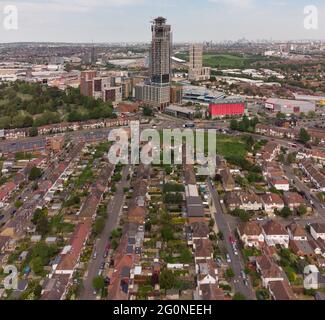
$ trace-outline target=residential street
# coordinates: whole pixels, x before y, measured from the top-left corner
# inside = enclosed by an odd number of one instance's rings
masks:
[[[248,299],[255,299],[255,296],[249,280],[248,286],[245,285],[243,279],[241,275],[241,271],[244,270],[244,263],[242,258],[239,252],[238,256],[235,255],[232,247],[229,241],[230,237],[235,238],[226,219],[221,206],[219,196],[214,187],[208,178],[207,186],[208,185],[214,206],[216,210],[215,219],[219,230],[223,233],[225,246],[227,250],[231,260],[231,264],[230,265],[234,272],[235,276],[233,282],[235,288],[235,292],[243,294]]]
[[[127,178],[129,171],[130,166],[124,166],[122,174],[122,180],[117,185],[117,191],[113,196],[108,206],[108,218],[103,232],[100,236],[96,243],[96,248],[95,248],[97,255],[96,259],[93,259],[93,251],[92,256],[88,266],[88,271],[84,280],[84,288],[80,298],[80,300],[95,300],[96,296],[93,291],[94,291],[92,283],[93,279],[98,275],[101,264],[105,261],[104,254],[109,243],[109,238],[113,230],[118,227],[119,218],[123,205],[124,199],[124,195],[123,188],[128,186],[129,182],[128,182]]]

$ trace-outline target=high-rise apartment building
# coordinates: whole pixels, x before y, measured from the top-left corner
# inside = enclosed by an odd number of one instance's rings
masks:
[[[190,63],[190,69],[199,69],[203,67],[203,45],[199,44],[192,44],[190,47],[189,57]]]
[[[146,106],[152,107],[162,111],[170,104],[170,93],[171,71],[172,40],[171,26],[166,24],[166,19],[162,17],[158,17],[153,22],[151,30],[152,30],[152,39],[150,51],[149,65],[150,73],[150,79],[148,83],[136,86],[136,98],[143,101]]]
[[[190,46],[189,53],[189,80],[194,81],[201,81],[208,80],[210,79],[211,69],[206,67],[203,67],[203,45],[199,44],[193,44]]]
[[[150,51],[150,70],[151,82],[154,84],[169,84],[171,80],[171,71],[172,39],[171,26],[166,24],[166,19],[162,17],[159,17],[154,20],[152,27],[152,39]]]
[[[90,97],[93,96],[93,88],[94,90],[93,79],[97,76],[97,72],[96,71],[92,71],[88,70],[90,71],[83,71],[81,72],[80,85],[80,91],[82,95]]]

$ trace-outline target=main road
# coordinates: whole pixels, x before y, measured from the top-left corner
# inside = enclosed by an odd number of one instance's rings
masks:
[[[106,258],[104,258],[104,255],[110,242],[109,238],[110,238],[112,231],[117,228],[119,221],[119,217],[122,210],[124,199],[124,191],[123,189],[129,185],[128,177],[130,166],[124,166],[122,173],[122,177],[121,181],[117,185],[117,189],[110,202],[109,203],[107,211],[108,211],[108,216],[105,227],[102,233],[97,241],[90,261],[88,267],[83,284],[83,289],[79,300],[95,300],[96,296],[94,293],[94,289],[92,283],[93,279],[98,276],[101,265],[105,262]],[[96,250],[96,259],[93,259],[93,255]]]
[[[225,218],[220,202],[220,199],[218,194],[211,182],[209,178],[207,182],[213,203],[216,211],[215,216],[215,220],[219,230],[223,233],[224,237],[224,242],[229,255],[231,260],[231,266],[234,272],[235,276],[233,280],[233,284],[235,288],[235,292],[243,294],[246,298],[250,300],[255,300],[255,295],[249,280],[246,286],[241,274],[245,268],[243,260],[239,253],[238,255],[235,255],[231,244],[229,240],[230,238],[235,239],[235,237],[228,223]]]

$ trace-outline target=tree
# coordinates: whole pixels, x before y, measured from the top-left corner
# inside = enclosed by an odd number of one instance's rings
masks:
[[[224,239],[224,235],[222,231],[219,231],[217,235],[220,240],[223,241]]]
[[[242,209],[236,208],[236,209],[232,211],[232,215],[239,217],[243,222],[248,222],[250,220],[251,216],[251,214],[246,211]]]
[[[240,293],[235,293],[234,297],[233,295],[233,300],[246,300],[246,299],[245,295],[244,295]]]
[[[299,216],[301,216],[305,215],[307,213],[307,209],[305,205],[303,204],[302,204],[298,207],[297,212]]]
[[[144,107],[143,110],[143,115],[148,117],[153,116],[153,109],[148,107]]]
[[[44,236],[50,231],[50,227],[48,219],[46,215],[43,215],[43,217],[42,215],[38,221],[37,220],[36,231],[39,233],[43,236]]]
[[[308,118],[314,118],[316,115],[315,111],[309,111],[307,115]]]
[[[232,119],[230,123],[230,129],[236,131],[238,128],[238,124],[237,120],[233,119]]]
[[[22,207],[23,203],[22,201],[18,200],[16,202],[15,200],[14,206],[15,204],[15,208],[17,208],[17,209],[21,207]]]
[[[105,227],[105,219],[102,217],[98,217],[100,218],[97,218],[94,225],[93,230],[96,235],[100,235],[101,234]]]
[[[297,153],[295,152],[288,154],[287,158],[287,162],[290,164],[294,163],[296,160]]]
[[[285,119],[285,114],[284,114],[280,112],[279,111],[276,115],[276,118],[282,120],[280,119]]]
[[[235,276],[234,272],[232,268],[228,268],[226,271],[225,276],[226,274],[226,278],[231,279]]]
[[[37,257],[31,261],[31,268],[33,272],[37,275],[42,275],[42,274],[44,271],[44,265],[41,257]]]
[[[29,130],[29,135],[30,137],[34,137],[38,136],[38,131],[37,127],[31,127]]]
[[[260,289],[256,291],[256,296],[257,300],[268,300],[270,297],[269,292],[264,288],[262,289]]]
[[[94,278],[92,282],[93,288],[97,291],[102,291],[105,287],[105,280],[102,276],[98,276]]]
[[[161,234],[164,241],[169,241],[174,239],[173,231],[171,227],[167,226],[164,226],[161,231]]]
[[[38,168],[34,166],[31,170],[29,174],[29,180],[31,181],[35,181],[39,179],[42,175],[42,173],[41,169]]]
[[[254,146],[255,142],[254,138],[250,135],[245,138],[246,142],[246,147],[248,151],[251,151],[253,146]]]
[[[172,271],[164,268],[160,274],[159,279],[160,287],[165,290],[167,290],[173,288],[176,278],[173,272]]]
[[[34,182],[32,185],[32,190],[34,191],[38,190],[39,187],[37,182]]]
[[[279,213],[280,216],[284,218],[287,218],[291,216],[292,214],[292,212],[289,207],[285,206]]]
[[[302,128],[301,127],[299,134],[299,140],[300,142],[305,144],[310,141],[311,138],[309,134],[306,129]]]

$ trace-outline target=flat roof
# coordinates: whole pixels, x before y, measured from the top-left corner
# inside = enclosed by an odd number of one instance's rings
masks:
[[[173,105],[166,107],[165,111],[179,112],[191,114],[195,113],[195,111],[194,110],[187,107],[184,107]]]
[[[314,103],[307,101],[299,100],[295,100],[275,98],[271,98],[266,100],[266,103],[276,104],[289,105],[306,106],[315,106],[315,103]]]

